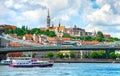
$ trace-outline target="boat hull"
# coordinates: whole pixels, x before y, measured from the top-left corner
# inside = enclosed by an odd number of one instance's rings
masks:
[[[17,65],[11,64],[8,66],[13,67],[52,67],[54,65],[52,64],[46,64],[40,65],[42,64],[38,65],[40,64],[34,65],[36,64],[28,65]]]
[[[0,63],[0,65],[10,65],[10,63],[6,64],[8,63]]]

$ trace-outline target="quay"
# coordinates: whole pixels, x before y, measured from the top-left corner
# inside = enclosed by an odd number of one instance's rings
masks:
[[[54,61],[56,63],[120,63],[120,60],[112,59],[62,59],[58,58],[54,59],[44,58],[39,58],[39,60],[46,61]]]
[[[65,60],[61,59],[57,60],[57,59],[53,61],[56,63],[120,63],[120,60],[107,59],[76,59],[78,60],[73,59]]]

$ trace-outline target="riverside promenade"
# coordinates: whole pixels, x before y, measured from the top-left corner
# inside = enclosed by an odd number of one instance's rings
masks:
[[[53,59],[45,58],[41,58],[38,60],[43,60],[44,61],[45,60],[50,61],[54,61],[56,63],[120,63],[120,60],[112,59],[58,59],[60,58]]]

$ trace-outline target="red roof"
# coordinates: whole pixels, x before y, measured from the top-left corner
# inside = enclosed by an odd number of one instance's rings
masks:
[[[12,25],[3,24],[3,25],[0,26],[4,28],[9,28],[14,29],[17,27]]]
[[[110,36],[110,34],[103,34],[103,36]]]
[[[48,29],[44,27],[43,27],[39,29],[42,31],[46,31]]]

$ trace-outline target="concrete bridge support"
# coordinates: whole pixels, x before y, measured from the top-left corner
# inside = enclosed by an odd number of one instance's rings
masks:
[[[0,53],[0,61],[6,59],[7,55],[7,53]]]

